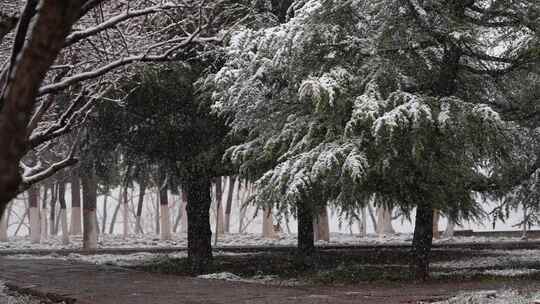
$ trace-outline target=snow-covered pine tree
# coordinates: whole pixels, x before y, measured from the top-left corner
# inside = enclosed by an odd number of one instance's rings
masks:
[[[534,57],[530,47],[534,34],[528,13],[538,11],[537,2],[524,0],[511,2],[386,0],[378,1],[303,0],[295,2],[291,10],[295,15],[285,24],[261,30],[244,29],[233,36],[227,49],[225,67],[201,84],[202,89],[213,89],[214,109],[229,119],[233,133],[244,135],[244,142],[229,149],[227,156],[240,166],[242,174],[258,178],[256,202],[268,207],[274,206],[283,213],[293,211],[299,204],[317,208],[328,201],[347,212],[357,210],[375,193],[379,205],[396,206],[409,213],[416,209],[411,269],[415,278],[426,279],[429,274],[429,257],[432,239],[433,208],[452,213],[456,219],[479,213],[474,190],[493,190],[498,176],[488,174],[512,159],[512,138],[521,131],[515,124],[503,121],[490,105],[506,96],[496,85],[497,80],[513,71],[531,68]],[[303,231],[305,223],[299,213],[299,248],[309,248],[309,231]]]

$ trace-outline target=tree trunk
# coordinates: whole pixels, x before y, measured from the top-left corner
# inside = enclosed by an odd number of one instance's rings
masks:
[[[325,206],[317,216],[315,216],[314,225],[314,239],[317,241],[321,240],[323,241],[330,242],[329,221],[328,216],[328,212],[326,207]]]
[[[274,232],[273,220],[272,209],[268,208],[264,208],[263,210],[262,219],[262,234],[264,238],[269,238],[271,239],[276,237],[275,230]]]
[[[9,72],[9,78],[7,82],[2,84],[0,91],[2,98],[0,112],[0,214],[2,214],[10,201],[16,197],[19,191],[22,180],[19,163],[29,149],[28,138],[29,133],[28,126],[36,104],[36,98],[44,78],[60,52],[65,45],[65,39],[69,32],[73,23],[77,20],[83,1],[39,1],[39,11],[32,19],[32,24],[25,35],[17,37],[24,40],[24,46],[15,55],[17,59]],[[33,17],[27,14],[25,18]]]
[[[62,242],[64,245],[69,244],[70,240],[69,239],[69,235],[67,219],[67,213],[65,195],[65,183],[61,181],[58,186],[58,198],[60,206],[60,218],[62,233]]]
[[[187,196],[187,192],[182,189],[181,192],[182,200],[181,204],[181,208],[183,213],[183,215],[180,222],[180,231],[183,233],[187,233],[189,224],[189,219],[187,213],[187,201],[188,203]]]
[[[42,205],[41,214],[41,240],[45,240],[48,239],[48,211],[47,206],[48,190],[47,186],[44,186],[43,189]]]
[[[167,177],[163,176],[162,185],[160,185],[159,192],[160,216],[160,220],[161,230],[160,232],[161,240],[170,240],[171,238],[170,216],[169,207],[168,188],[166,184],[166,178]]]
[[[440,237],[439,228],[439,224],[440,214],[438,210],[434,210],[433,217],[433,238],[435,239],[439,239]]]
[[[106,226],[108,214],[107,213],[107,206],[108,196],[106,193],[103,202],[103,213],[102,218],[101,233],[104,234],[106,233]]]
[[[54,236],[58,233],[57,232],[55,228],[57,219],[56,218],[56,206],[57,200],[58,188],[57,184],[53,183],[51,185],[51,198],[49,206],[50,206],[50,221],[49,219],[50,227],[50,235]]]
[[[298,244],[297,253],[298,257],[302,264],[306,266],[310,266],[312,262],[311,259],[315,251],[314,240],[314,236],[313,223],[314,213],[312,209],[308,202],[300,202],[297,207],[298,235]]]
[[[8,213],[10,212],[10,208],[6,208],[6,209],[4,212],[0,213],[0,242],[7,242],[8,240]]]
[[[224,226],[223,209],[222,200],[223,196],[222,183],[222,177],[218,177],[214,179],[215,185],[215,195],[216,217],[216,239],[218,235],[223,235],[225,231]]]
[[[413,276],[416,280],[426,281],[429,277],[429,263],[432,244],[433,220],[433,207],[427,203],[423,203],[418,205],[416,213],[414,233],[412,247],[412,252],[411,269]]]
[[[455,223],[454,222],[451,218],[448,218],[448,222],[444,233],[443,236],[446,238],[453,238],[454,234]]]
[[[155,219],[154,217],[155,223],[155,233],[158,235],[160,235],[160,198],[159,200],[160,190],[158,185],[157,194],[157,198],[155,202]]]
[[[118,215],[120,209],[122,205],[122,190],[120,187],[119,192],[118,199],[118,203],[116,206],[111,219],[111,223],[109,225],[109,234],[114,234],[114,230]]]
[[[91,172],[82,176],[81,177],[83,193],[83,249],[88,250],[92,250],[97,248],[98,236],[96,217],[97,191],[97,183],[93,172]]]
[[[232,176],[228,176],[228,182],[227,199],[225,211],[224,228],[225,233],[230,233],[230,220],[232,208],[232,206],[234,191],[235,182],[236,178]]]
[[[188,236],[188,259],[190,263],[192,273],[197,274],[204,273],[207,269],[212,260],[212,252],[211,239],[212,233],[210,227],[211,186],[211,179],[200,176],[189,180],[185,187],[187,194]]]
[[[368,212],[373,225],[373,227],[376,234],[378,232],[378,228],[377,221],[375,217],[373,209],[370,203],[369,205],[368,203],[367,208]]]
[[[377,208],[377,226],[378,230],[377,232],[379,236],[381,236],[395,234],[395,230],[393,229],[391,221],[392,221],[392,210],[387,208],[387,207],[382,206],[382,207]]]
[[[70,235],[79,235],[82,233],[81,218],[81,200],[80,191],[81,187],[80,183],[80,179],[77,172],[79,170],[75,170],[72,172],[71,179],[71,226]]]
[[[39,189],[35,186],[31,186],[28,190],[29,204],[30,213],[29,211],[30,239],[32,243],[40,243],[41,233],[40,229],[41,229],[39,209]]]
[[[137,234],[141,234],[143,233],[141,223],[141,218],[143,207],[144,199],[146,188],[146,183],[143,179],[140,184],[139,187],[139,191],[137,208],[136,213],[136,232]]]
[[[123,206],[122,210],[123,228],[123,237],[124,239],[128,237],[129,233],[129,210],[127,190],[128,189],[127,184],[125,184],[122,191],[122,198]]]
[[[359,229],[359,233],[360,237],[366,237],[367,235],[367,218],[366,209],[367,208],[363,207],[360,212],[361,213],[360,216],[361,217],[359,222],[358,223]]]

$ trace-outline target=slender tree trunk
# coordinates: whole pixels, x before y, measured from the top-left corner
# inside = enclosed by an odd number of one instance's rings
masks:
[[[189,222],[189,218],[187,214],[187,205],[188,201],[187,196],[187,192],[182,189],[181,192],[182,201],[181,204],[181,209],[183,213],[183,215],[180,222],[180,228],[182,233],[187,233],[188,231]]]
[[[81,201],[80,188],[81,190],[80,179],[78,173],[78,169],[73,171],[71,177],[71,224],[70,235],[79,235],[82,233],[81,216]]]
[[[122,193],[122,200],[123,206],[122,210],[123,230],[123,237],[124,239],[128,237],[129,235],[129,208],[128,195],[127,191],[128,191],[127,183],[123,186]]]
[[[69,235],[67,217],[67,213],[65,195],[65,183],[61,181],[58,186],[58,198],[60,206],[60,216],[59,214],[61,224],[62,234],[62,242],[64,245],[69,244],[70,240],[69,239]]]
[[[268,208],[264,208],[263,210],[262,219],[262,234],[264,238],[274,238],[276,237],[273,224],[273,220],[272,209]]]
[[[155,202],[155,219],[154,217],[155,223],[155,233],[158,235],[160,235],[160,208],[159,191],[159,187],[158,185],[157,194],[157,198]]]
[[[42,204],[41,215],[41,239],[42,241],[48,239],[48,212],[47,205],[48,191],[48,187],[44,185],[43,190]]]
[[[51,190],[50,211],[50,235],[54,236],[57,234],[57,230],[55,229],[57,220],[56,217],[56,206],[58,194],[58,185],[52,182],[51,186]]]
[[[520,237],[524,240],[526,240],[528,239],[527,230],[527,219],[528,217],[527,212],[527,208],[524,204],[523,209],[523,224],[522,237]]]
[[[247,208],[244,205],[243,199],[244,195],[241,195],[242,191],[246,192],[246,188],[245,186],[243,190],[242,187],[242,182],[239,178],[238,181],[237,196],[237,200],[239,209],[239,226],[238,233],[243,233],[243,227],[246,211]]]
[[[139,192],[137,209],[136,214],[136,233],[138,234],[142,234],[141,218],[142,214],[144,199],[146,188],[146,183],[144,180],[140,182],[139,188]]]
[[[169,206],[168,187],[166,183],[166,177],[165,172],[161,172],[161,182],[159,186],[159,194],[160,216],[160,223],[161,229],[160,234],[161,240],[171,240],[170,213]]]
[[[41,230],[39,204],[38,199],[39,201],[39,189],[35,186],[31,186],[28,191],[29,203],[30,215],[29,213],[30,235],[30,239],[32,243],[39,243],[41,236]]]
[[[315,216],[314,225],[314,237],[316,241],[320,240],[328,242],[330,241],[329,222],[328,216],[328,212],[326,207],[325,206],[317,216]]]
[[[175,203],[178,205],[176,218],[175,219],[173,227],[173,232],[176,233],[180,224],[181,218],[183,217],[184,213],[184,212],[182,209],[182,201],[180,197],[176,200],[173,199],[173,205],[175,205]]]
[[[225,211],[224,228],[225,233],[230,233],[230,220],[232,208],[232,206],[234,191],[235,182],[236,178],[234,176],[230,176],[229,175],[228,180],[227,199]]]
[[[210,227],[211,185],[211,179],[200,176],[195,176],[185,186],[185,190],[187,194],[188,234],[188,257],[193,274],[197,274],[204,273],[207,269],[212,260],[212,250],[211,239],[212,233]]]
[[[422,203],[417,206],[414,233],[412,247],[412,254],[411,269],[414,279],[425,281],[429,278],[429,264],[433,233],[433,207],[428,203]]]
[[[300,261],[306,266],[310,266],[312,262],[311,259],[315,251],[314,240],[314,236],[313,223],[314,213],[312,209],[308,202],[300,202],[297,207],[298,233],[298,246],[297,250]]]
[[[433,217],[433,237],[434,239],[438,239],[440,238],[439,227],[439,223],[440,215],[439,210],[434,210]]]
[[[103,212],[101,230],[102,234],[105,234],[106,232],[106,226],[108,214],[107,213],[107,208],[108,196],[106,193],[104,198],[103,205]]]
[[[218,235],[223,235],[225,231],[224,226],[223,208],[222,201],[223,196],[222,181],[222,177],[218,177],[214,179],[215,185],[215,195],[216,217],[216,240]]]
[[[379,228],[377,224],[377,221],[375,217],[373,208],[372,208],[371,204],[368,204],[367,207],[368,212],[374,228],[375,233],[377,233]]]
[[[118,203],[116,206],[111,219],[111,223],[109,225],[109,234],[114,234],[114,230],[118,215],[120,209],[122,205],[122,189],[120,188],[119,190]]]
[[[97,183],[93,172],[90,172],[81,176],[82,185],[83,193],[83,249],[92,250],[97,248],[98,236],[96,217],[97,193]]]

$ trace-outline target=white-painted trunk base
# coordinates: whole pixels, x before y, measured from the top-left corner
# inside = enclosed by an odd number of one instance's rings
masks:
[[[187,203],[184,201],[182,201],[181,206],[183,214],[180,220],[180,232],[185,233],[187,233],[188,229],[188,224],[187,207]]]
[[[85,210],[83,216],[83,249],[90,250],[97,248],[98,240],[98,236],[96,216],[96,210]]]
[[[62,243],[65,245],[69,244],[70,241],[69,236],[68,225],[67,214],[67,210],[65,209],[61,209],[60,212],[60,217],[62,233]]]
[[[160,205],[160,222],[161,228],[160,232],[161,240],[170,240],[171,238],[170,210],[168,205]]]
[[[129,212],[128,207],[129,207],[127,203],[125,202],[124,201],[122,208],[123,229],[123,237],[126,238],[129,236],[129,219],[128,214],[129,216],[128,210]]]
[[[395,234],[395,230],[393,229],[391,221],[392,221],[392,211],[387,208],[383,207],[379,207],[378,209],[377,207],[377,227],[378,229],[377,233],[379,236],[390,235]]]
[[[79,207],[72,207],[71,210],[71,225],[70,234],[73,235],[81,235],[82,233],[81,214],[81,208]]]
[[[273,217],[271,209],[265,209],[263,212],[263,221],[262,234],[264,238],[272,239],[277,237],[277,236],[274,230],[273,221]]]
[[[455,235],[454,234],[455,223],[449,219],[448,222],[446,229],[443,235],[446,238],[451,238]]]
[[[360,237],[366,237],[367,235],[367,215],[366,208],[362,208],[360,212],[360,221],[358,222],[359,234]]]
[[[38,207],[31,207],[29,212],[30,218],[30,239],[32,243],[40,243],[41,235],[40,213],[40,211]]]
[[[44,241],[48,239],[48,208],[43,208],[41,211],[41,218],[40,222],[41,226],[41,241]]]

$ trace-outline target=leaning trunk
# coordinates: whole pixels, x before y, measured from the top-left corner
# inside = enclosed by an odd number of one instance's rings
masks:
[[[71,179],[71,226],[70,235],[79,235],[82,233],[81,224],[81,201],[80,190],[81,186],[79,177],[75,170],[72,174]]]
[[[144,180],[140,183],[139,187],[139,191],[138,202],[136,213],[136,232],[137,234],[141,234],[143,233],[141,223],[141,218],[145,193],[146,189],[146,183]]]
[[[227,202],[225,210],[224,228],[225,232],[226,233],[230,233],[230,221],[232,206],[234,190],[234,187],[236,178],[232,176],[229,176],[228,181]]]
[[[190,263],[192,273],[197,274],[204,273],[207,269],[212,260],[212,255],[211,238],[212,234],[210,226],[211,186],[211,182],[210,178],[199,177],[189,181],[185,188],[187,195],[188,235],[188,259]]]
[[[215,185],[215,195],[216,217],[216,225],[215,229],[216,235],[223,235],[225,230],[224,227],[223,209],[222,202],[222,193],[223,195],[222,186],[222,179],[223,178],[219,177],[214,179]]]
[[[48,239],[48,211],[47,206],[48,190],[47,186],[44,186],[42,201],[41,218],[41,223],[40,221],[41,227],[41,240],[45,240]]]
[[[306,266],[309,266],[311,263],[311,258],[315,251],[314,241],[313,218],[314,216],[312,208],[307,202],[300,202],[297,207],[298,233],[298,245],[297,252],[299,260]]]
[[[418,205],[416,213],[415,226],[412,247],[412,252],[411,269],[414,279],[425,281],[429,278],[429,261],[432,244],[433,222],[433,207],[427,203]]]
[[[123,238],[127,238],[129,234],[129,217],[128,210],[129,206],[128,204],[127,189],[127,185],[124,185],[124,187],[121,196],[122,194],[122,200],[123,206],[122,210],[123,228]]]
[[[98,240],[96,214],[97,192],[97,184],[93,173],[88,174],[81,177],[83,192],[83,249],[90,250],[96,249]]]

